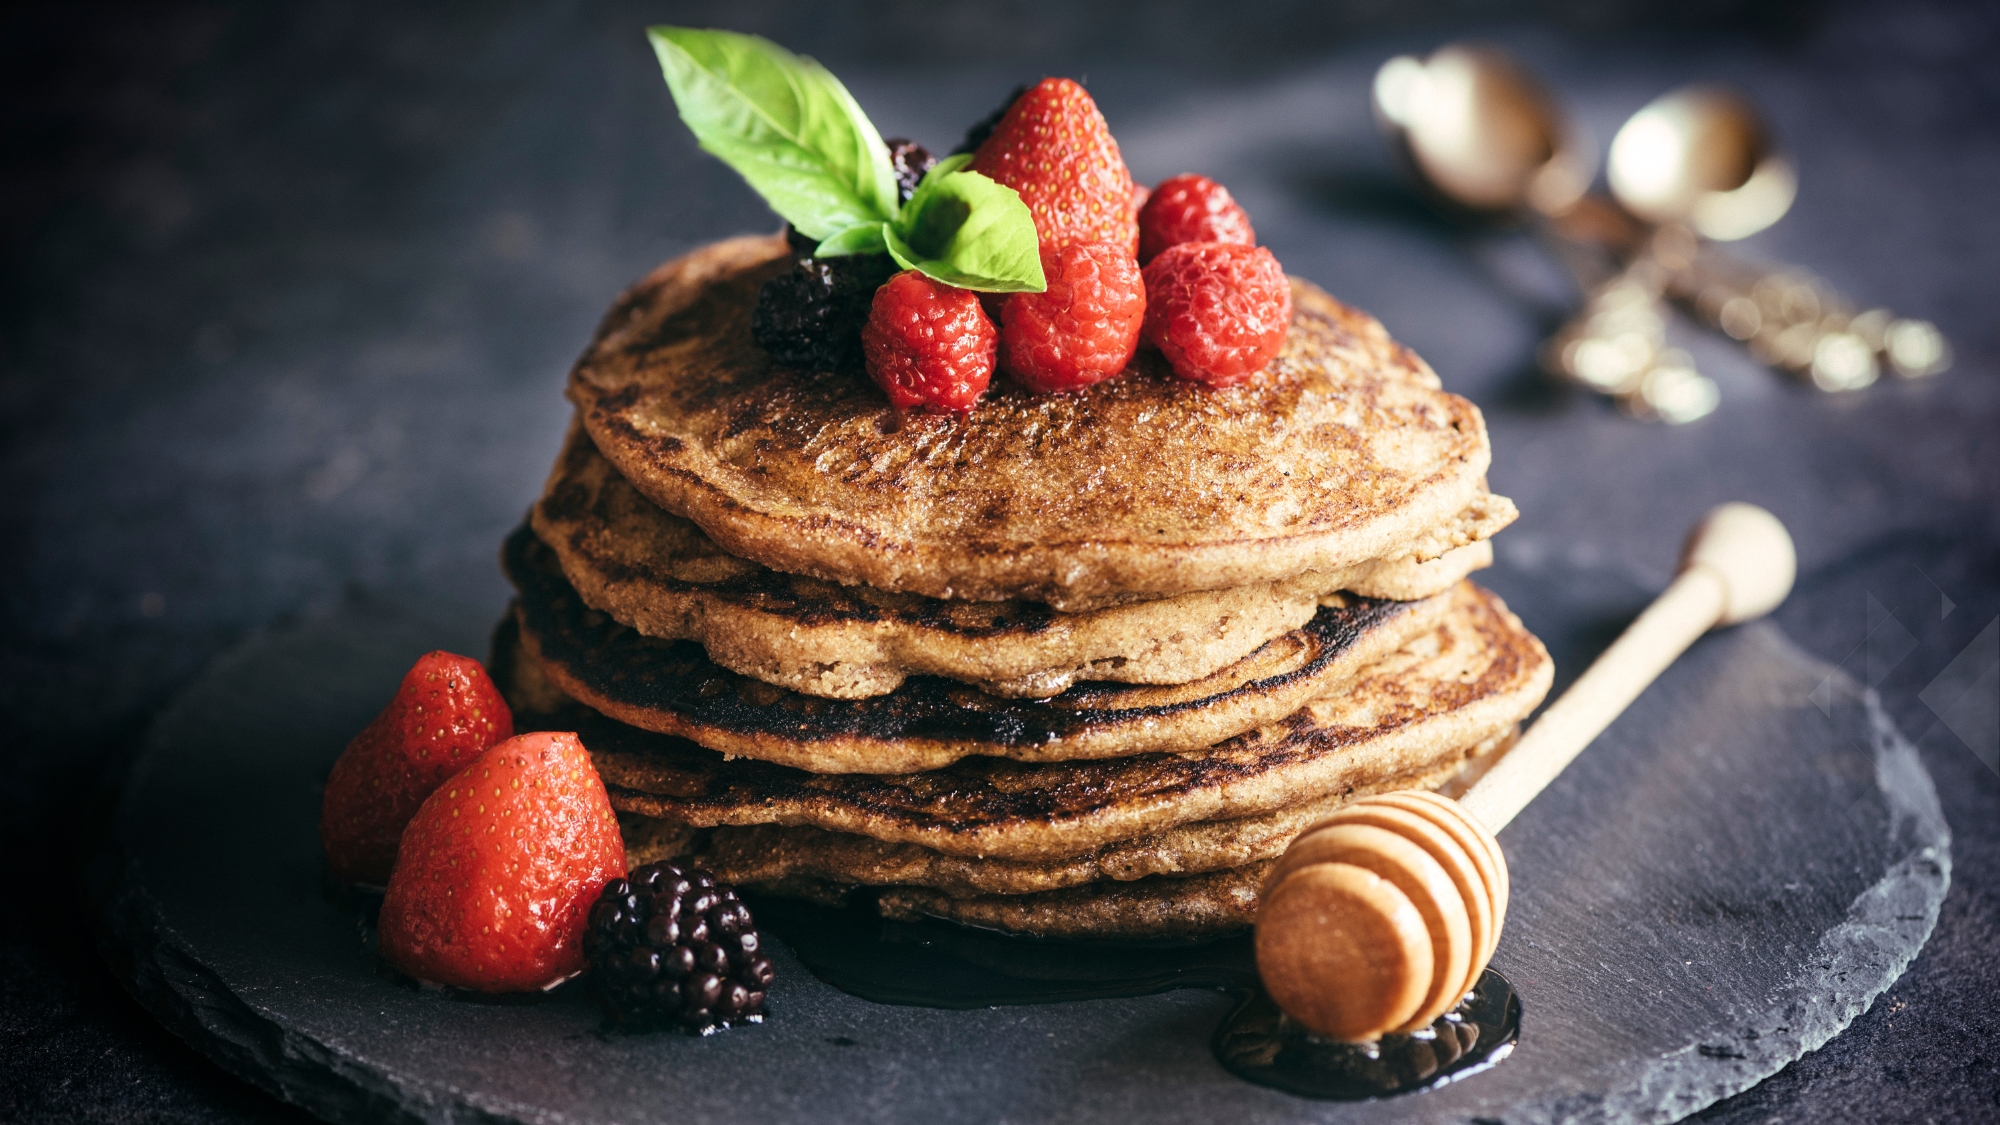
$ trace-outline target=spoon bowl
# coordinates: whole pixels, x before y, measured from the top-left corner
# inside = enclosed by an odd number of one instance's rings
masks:
[[[1534,213],[1550,216],[1566,213],[1586,192],[1594,171],[1594,154],[1545,89],[1524,69],[1499,49],[1452,43],[1424,59],[1402,55],[1385,62],[1375,76],[1372,99],[1377,120],[1417,179],[1448,203],[1475,213],[1502,218]]]
[[[1672,91],[1650,103],[1626,121],[1614,138],[1608,153],[1607,176],[1614,198],[1631,214],[1654,225],[1684,221],[1705,238],[1721,241],[1738,240],[1772,225],[1789,209],[1796,194],[1796,174],[1754,106],[1738,94],[1718,88],[1697,86]]]

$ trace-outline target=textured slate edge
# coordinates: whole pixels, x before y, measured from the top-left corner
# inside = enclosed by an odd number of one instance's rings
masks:
[[[1649,1063],[1630,1083],[1597,1096],[1572,1093],[1521,1107],[1524,1116],[1509,1115],[1508,1123],[1672,1123],[1757,1084],[1836,1037],[1906,970],[1931,936],[1950,882],[1950,833],[1931,778],[1913,746],[1896,728],[1873,690],[1864,690],[1846,674],[1799,653],[1805,663],[1825,668],[1838,695],[1864,705],[1872,731],[1876,782],[1891,812],[1890,840],[1907,839],[1905,856],[1849,904],[1844,922],[1822,936],[1804,968],[1772,995],[1766,1010],[1782,1013],[1782,1023],[1740,1028],[1728,1042],[1695,1044]]]
[[[459,1125],[515,1125],[520,1122],[557,1123],[568,1119],[531,1106],[420,1080],[403,1080],[332,1046],[285,1029],[234,992],[216,973],[201,964],[167,922],[139,876],[137,857],[142,851],[124,839],[125,810],[148,758],[187,705],[184,698],[169,705],[154,720],[133,771],[126,777],[109,841],[87,867],[88,878],[100,912],[99,950],[130,995],[175,1035],[231,1073],[270,1094],[327,1120]],[[230,675],[237,666],[254,659],[269,636],[259,635],[214,661],[199,679]]]
[[[1950,835],[1932,781],[1911,743],[1897,730],[1873,691],[1865,691],[1843,672],[1828,667],[1830,684],[1844,701],[1860,700],[1872,726],[1876,782],[1892,812],[1891,838],[1908,838],[1906,856],[1850,904],[1845,922],[1820,938],[1814,962],[1774,995],[1770,1008],[1784,1012],[1785,1024],[1743,1029],[1728,1044],[1700,1044],[1653,1061],[1630,1083],[1601,1095],[1563,1094],[1510,1112],[1507,1122],[1672,1122],[1755,1085],[1839,1034],[1902,974],[1932,934],[1950,880]],[[133,849],[118,830],[91,866],[91,882],[105,922],[99,946],[132,996],[181,1039],[249,1083],[328,1120],[461,1123],[563,1123],[565,1115],[470,1090],[399,1078],[324,1043],[287,1031],[236,994],[186,949],[140,883]],[[226,675],[234,665],[256,657],[257,640],[213,664],[203,677]],[[182,708],[178,701],[157,718],[144,748],[153,749]],[[144,769],[144,750],[119,802],[121,813]],[[1862,990],[1841,1003],[1830,993],[1865,980]],[[1802,663],[1829,667],[1800,653]]]
[[[233,1074],[286,1101],[328,1119],[415,1123],[427,1120],[404,1109],[414,1088],[381,1079],[375,1071],[322,1044],[292,1034],[255,1011],[186,951],[160,917],[149,895],[138,888],[122,848],[112,848],[99,860],[97,884],[106,924],[100,948],[131,995],[169,1030]],[[328,1076],[320,1082],[302,1082],[297,1077],[307,1066]],[[506,1119],[483,1115],[448,1119],[486,1122]]]

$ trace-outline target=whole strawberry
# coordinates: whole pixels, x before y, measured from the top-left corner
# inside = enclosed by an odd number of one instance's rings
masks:
[[[1048,78],[1017,97],[975,153],[969,168],[1017,191],[1032,214],[1041,241],[1059,246],[1079,241],[1110,242],[1135,255],[1139,236],[1131,202],[1134,185],[1117,145],[1096,105],[1082,86],[1068,79]]]
[[[1000,335],[1001,366],[1034,392],[1049,393],[1078,389],[1117,375],[1127,367],[1138,345],[1146,305],[1144,281],[1136,262],[1122,246],[1101,242],[1075,242],[1059,248],[1043,243],[1040,258],[1048,288],[1042,293],[1014,293],[1004,302]]]
[[[1241,382],[1262,369],[1277,354],[1287,334],[1291,312],[1290,289],[1281,267],[1267,249],[1219,242],[1187,242],[1167,248],[1143,268],[1147,298],[1144,332],[1147,341],[1160,349],[1180,377],[1221,387]]]
[[[432,794],[408,825],[379,916],[380,952],[392,967],[419,980],[486,992],[528,991],[551,987],[587,967],[583,944],[589,907],[605,883],[626,873],[624,846],[603,784],[575,733],[536,732],[517,736],[492,747]]]
[[[1139,210],[1140,260],[1147,263],[1169,246],[1187,242],[1218,242],[1255,246],[1256,237],[1248,216],[1225,187],[1206,177],[1188,174],[1173,177],[1160,183]]]
[[[405,825],[435,788],[488,748],[512,736],[514,718],[483,666],[473,659],[436,650],[421,657],[404,677],[394,699],[345,749],[327,778],[322,804],[321,841],[331,875],[341,881],[380,885],[387,881]]]
[[[898,410],[966,411],[971,408],[989,384],[995,364],[997,332],[982,307],[979,294],[938,282],[912,269],[897,274],[877,290],[861,336],[867,371]]]

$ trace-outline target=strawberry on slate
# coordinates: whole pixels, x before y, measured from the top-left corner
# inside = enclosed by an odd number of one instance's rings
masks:
[[[513,735],[512,713],[482,666],[476,660],[436,650],[421,657],[406,675],[394,699],[347,747],[328,776],[322,804],[321,840],[331,874],[338,880],[379,885],[387,880],[405,824],[434,789],[480,753]]]
[[[379,917],[380,952],[393,968],[420,980],[487,992],[528,991],[550,987],[587,967],[583,944],[588,910],[607,881],[626,874],[625,851],[605,788],[575,733],[535,732],[514,737],[490,749],[432,794],[408,825]]]
[[[1095,103],[1081,85],[1069,79],[1047,78],[1015,99],[975,154],[969,168],[1017,191],[1027,205],[1042,243],[1059,247],[1076,242],[1109,242],[1136,256],[1139,232],[1132,202],[1135,188],[1119,149]]]

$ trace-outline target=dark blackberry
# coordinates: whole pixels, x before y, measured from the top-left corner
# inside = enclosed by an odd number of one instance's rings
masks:
[[[635,869],[628,878],[608,881],[591,909],[583,944],[601,994],[618,1020],[640,1024],[673,1024],[705,1035],[741,1022],[762,1023],[766,993],[774,974],[749,911],[731,887],[717,883],[707,872],[660,862]]]
[[[893,260],[885,253],[824,258],[797,258],[792,267],[763,284],[752,318],[752,338],[777,361],[788,366],[815,372],[859,371],[863,365],[859,332],[867,319],[875,290],[897,271]]]
[[[906,203],[912,196],[925,175],[939,160],[923,146],[904,138],[895,138],[886,141],[899,192],[899,203]]]
[[[1030,89],[1029,84],[1022,84],[1014,89],[996,110],[970,128],[961,142],[948,156],[975,152],[989,137],[1015,101]]]

